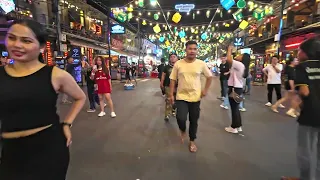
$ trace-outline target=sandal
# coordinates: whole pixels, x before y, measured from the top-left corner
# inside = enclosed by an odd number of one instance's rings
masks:
[[[180,132],[180,137],[182,145],[184,142],[185,136],[186,138],[186,133],[184,132]]]
[[[190,144],[189,147],[190,152],[194,153],[197,152],[197,148],[195,144]]]

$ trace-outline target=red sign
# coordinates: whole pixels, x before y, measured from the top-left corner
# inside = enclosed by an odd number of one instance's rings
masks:
[[[308,33],[310,34],[305,34],[303,35],[290,38],[287,39],[283,41],[283,43],[285,47],[287,50],[296,49],[299,47],[302,42],[308,39],[316,36],[316,34],[314,33]]]
[[[112,37],[111,41],[112,47],[116,49],[123,49],[123,43],[119,40],[113,39]]]

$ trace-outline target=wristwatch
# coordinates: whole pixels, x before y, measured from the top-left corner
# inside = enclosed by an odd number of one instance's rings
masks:
[[[71,129],[72,125],[72,124],[65,122],[60,123],[64,126],[69,126]]]

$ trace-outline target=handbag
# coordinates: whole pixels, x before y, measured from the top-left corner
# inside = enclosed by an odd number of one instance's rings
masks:
[[[233,98],[235,102],[238,103],[242,102],[243,101],[243,97],[242,97],[238,94],[236,93],[234,89],[236,88],[232,87],[232,91],[229,95],[230,98],[231,96],[232,100]],[[234,76],[235,76],[234,72],[233,75]],[[235,81],[235,77],[233,77],[234,79]],[[235,84],[234,82],[233,85]]]

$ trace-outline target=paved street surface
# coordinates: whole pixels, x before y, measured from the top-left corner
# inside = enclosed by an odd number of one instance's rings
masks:
[[[198,139],[197,138],[198,152],[194,154],[189,152],[187,144],[181,144],[178,137],[176,120],[172,118],[169,123],[164,123],[164,99],[159,91],[159,79],[150,79],[140,80],[136,89],[132,91],[123,91],[123,84],[118,83],[114,85],[112,97],[115,105],[117,117],[113,119],[108,116],[98,118],[97,113],[86,113],[86,106],[77,118],[73,127],[73,143],[71,149],[71,162],[67,180],[183,180],[277,180],[283,175],[297,176],[295,152],[296,148],[296,124],[295,119],[285,116],[283,109],[279,115],[272,112],[264,106],[266,102],[266,87],[254,86],[251,95],[246,98],[245,106],[248,112],[242,112],[244,133],[240,135],[230,134],[224,131],[224,127],[230,125],[228,111],[219,107],[221,101],[216,98],[219,94],[220,89],[218,79],[215,78],[209,94],[201,103],[201,116],[199,120]],[[70,105],[58,105],[61,117],[65,115]]]

